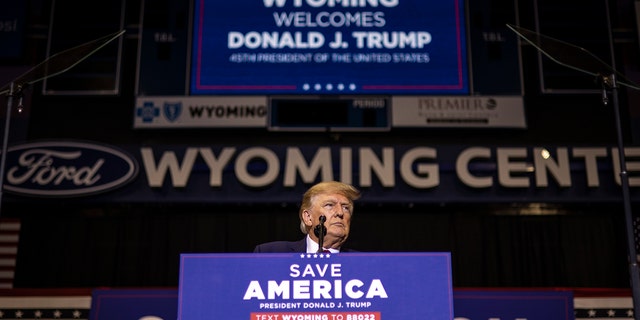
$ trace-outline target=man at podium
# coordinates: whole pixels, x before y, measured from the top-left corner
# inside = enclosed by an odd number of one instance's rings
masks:
[[[351,185],[335,181],[319,182],[307,190],[303,196],[299,212],[300,226],[301,231],[306,235],[303,239],[296,241],[274,241],[257,245],[254,249],[254,253],[269,253],[304,252],[308,253],[325,252],[336,253],[341,251],[346,252],[356,251],[342,246],[348,238],[354,207],[354,201],[360,198],[361,192]]]
[[[355,253],[343,246],[349,235],[355,200],[360,198],[360,191],[348,184],[334,181],[317,183],[305,192],[299,210],[300,230],[307,235],[297,241],[274,241],[256,245],[253,253],[181,254],[179,309],[179,319],[249,319],[253,320],[318,319],[370,320],[391,319],[416,319],[453,320],[450,252],[359,252]],[[325,250],[339,254],[321,253]]]

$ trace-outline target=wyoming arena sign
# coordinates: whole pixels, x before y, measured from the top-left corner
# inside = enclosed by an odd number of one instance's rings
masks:
[[[116,147],[97,143],[70,141],[45,141],[12,146],[7,155],[4,190],[13,195],[32,197],[87,197],[102,200],[136,202],[150,201],[215,203],[234,202],[296,202],[309,185],[322,180],[338,180],[353,184],[363,191],[362,201],[379,203],[390,202],[422,203],[426,202],[545,201],[620,201],[620,161],[616,147],[598,146],[587,147],[394,146],[365,145],[323,146],[136,146]],[[640,186],[640,148],[625,148],[630,187],[635,200],[636,189]]]

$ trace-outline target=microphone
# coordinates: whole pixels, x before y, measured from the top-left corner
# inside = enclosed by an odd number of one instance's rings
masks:
[[[326,217],[323,215],[319,217],[319,221],[320,223],[314,227],[314,233],[321,241],[326,232],[326,228],[324,225],[325,220],[326,222]]]
[[[327,231],[325,226],[324,225],[326,218],[323,214],[319,217],[319,221],[320,223],[316,226],[314,228],[314,233],[318,238],[318,242],[319,246],[318,251],[319,253],[323,251],[323,243],[324,235],[325,237]]]

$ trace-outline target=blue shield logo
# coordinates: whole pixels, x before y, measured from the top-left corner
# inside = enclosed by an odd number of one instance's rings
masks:
[[[165,117],[168,121],[173,122],[180,117],[182,110],[182,105],[180,102],[176,103],[171,103],[165,102],[163,106],[163,112],[165,116]]]

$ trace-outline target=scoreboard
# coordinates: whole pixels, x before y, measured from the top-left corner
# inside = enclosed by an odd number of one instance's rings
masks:
[[[414,0],[196,0],[189,1],[169,0],[160,2],[145,1],[143,9],[138,68],[135,128],[234,127],[263,127],[270,130],[388,130],[401,127],[494,127],[525,128],[518,37],[506,27],[506,23],[517,24],[515,4],[510,0],[487,1],[442,0],[436,1]],[[489,11],[492,6],[502,9]]]

